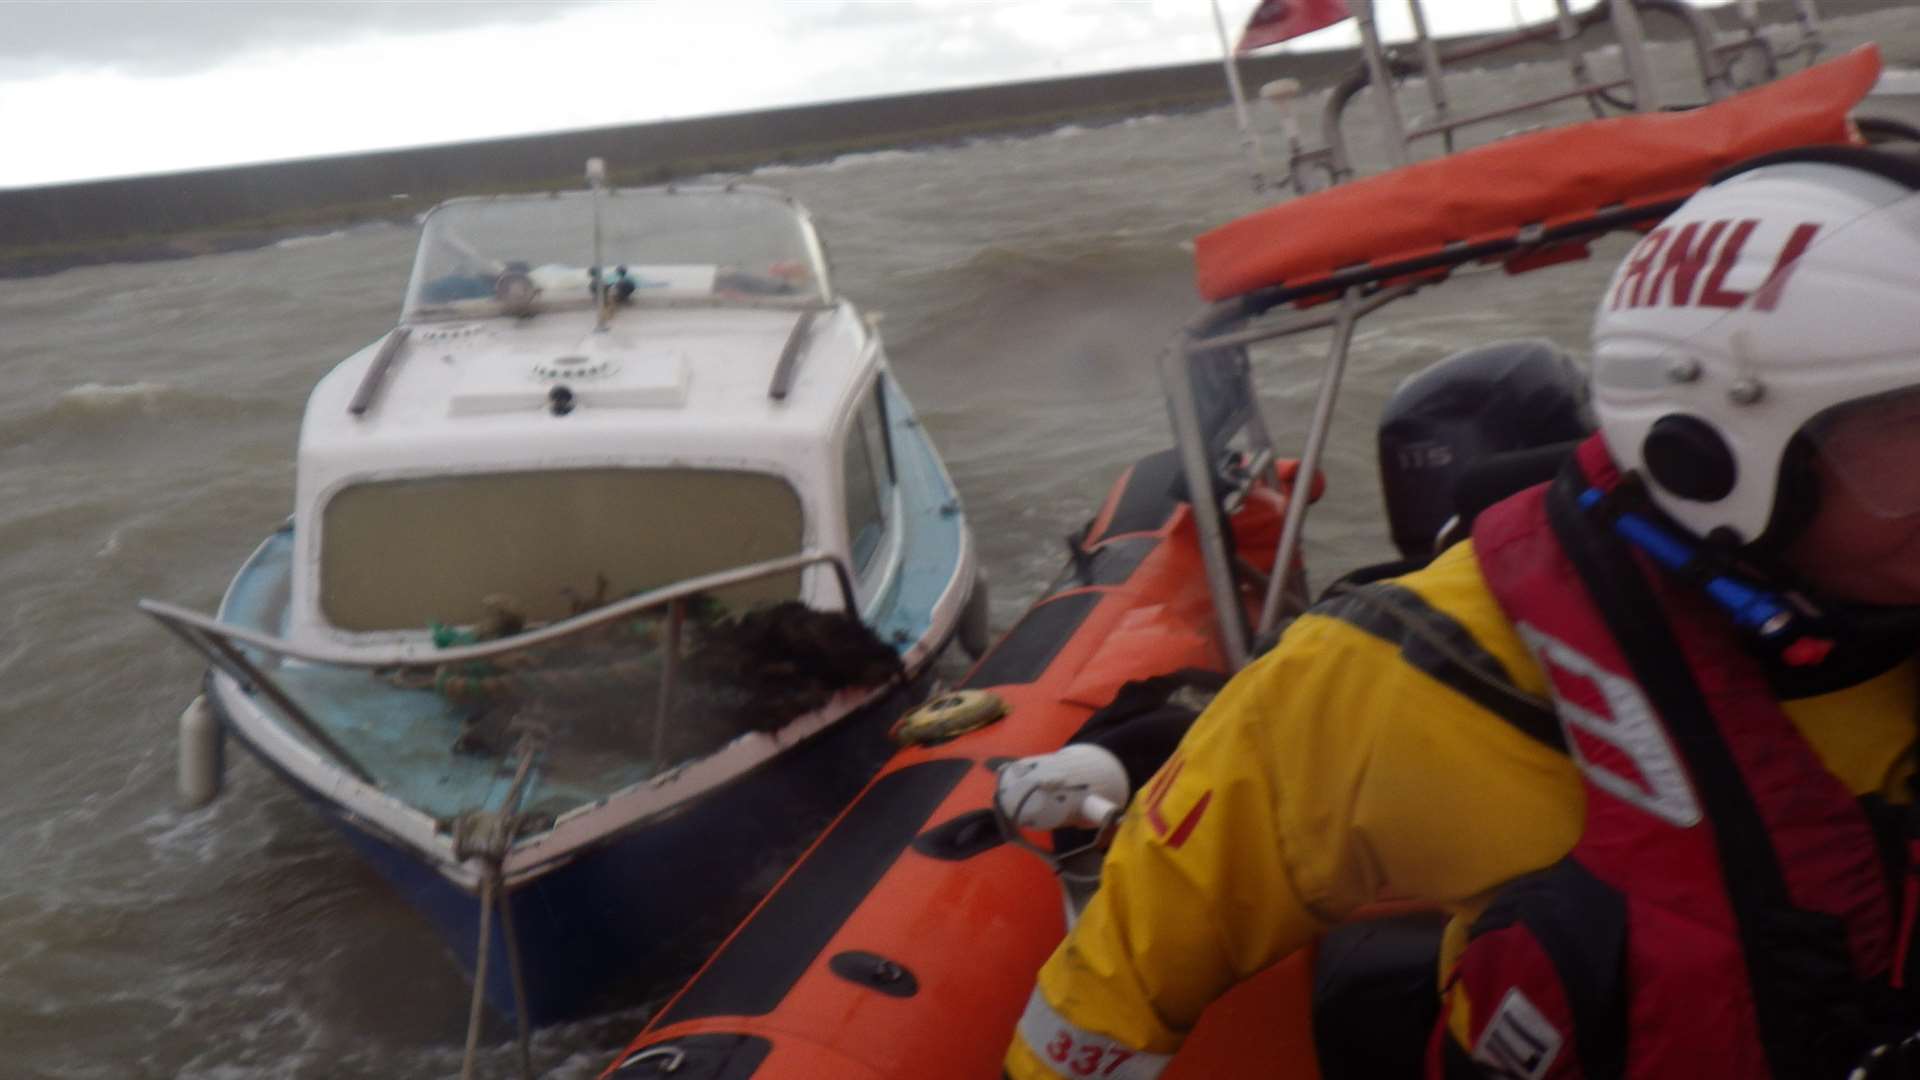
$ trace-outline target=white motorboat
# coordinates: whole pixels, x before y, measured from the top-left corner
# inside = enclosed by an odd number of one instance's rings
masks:
[[[806,211],[777,191],[741,186],[616,190],[456,199],[428,213],[398,328],[339,365],[312,390],[301,429],[293,516],[240,568],[214,618],[150,600],[141,606],[210,659],[204,694],[183,717],[183,783],[197,801],[217,788],[219,738],[229,732],[314,805],[437,926],[497,1009],[543,1023],[608,1006],[698,925],[721,930],[769,883],[768,862],[790,859],[886,758],[886,726],[924,693],[929,663],[950,639],[984,634],[985,599],[956,489],[890,369],[876,329],[836,292]]]

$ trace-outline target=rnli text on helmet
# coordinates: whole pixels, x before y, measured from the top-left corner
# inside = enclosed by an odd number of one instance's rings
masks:
[[[1820,225],[1805,221],[1794,228],[1775,259],[1767,277],[1754,295],[1725,288],[1725,277],[1734,268],[1747,241],[1761,222],[1749,217],[1738,221],[1690,222],[1676,230],[1668,226],[1655,229],[1636,245],[1609,301],[1610,309],[1661,305],[1664,292],[1672,306],[1735,308],[1753,295],[1755,310],[1770,311],[1777,306],[1798,257],[1808,248]],[[1713,266],[1696,297],[1694,283],[1711,258]]]

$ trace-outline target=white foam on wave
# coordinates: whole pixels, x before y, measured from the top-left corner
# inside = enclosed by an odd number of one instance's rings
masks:
[[[191,812],[177,811],[157,813],[140,822],[137,829],[148,848],[166,862],[186,861],[199,865],[211,864],[219,854],[222,831],[218,825],[222,800],[216,800],[211,806]]]
[[[126,384],[112,384],[89,382],[72,387],[58,394],[57,403],[62,407],[91,412],[111,413],[124,411],[130,408],[149,409],[173,392],[173,387],[168,383],[149,381],[140,381]]]
[[[271,246],[276,249],[295,249],[309,246],[340,238],[347,235],[347,230],[335,230],[326,233],[288,237],[279,241]]]
[[[827,161],[808,164],[771,164],[762,166],[753,170],[753,176],[769,176],[811,171],[829,172],[886,162],[914,160],[926,156],[929,150],[886,149],[885,150],[863,151],[842,154]]]
[[[1068,123],[1049,132],[1049,138],[1064,139],[1073,138],[1085,134],[1087,129],[1079,125]]]

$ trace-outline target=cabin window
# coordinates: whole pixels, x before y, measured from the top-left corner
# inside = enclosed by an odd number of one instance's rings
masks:
[[[885,535],[887,510],[891,501],[892,463],[885,435],[877,384],[874,392],[858,410],[848,434],[844,464],[848,530],[853,568],[859,574],[865,574]]]
[[[358,632],[422,629],[432,623],[471,625],[486,617],[485,597],[504,595],[521,614],[538,623],[564,617],[600,592],[611,601],[708,573],[799,553],[803,544],[803,517],[798,493],[782,478],[758,472],[681,469],[582,469],[407,479],[356,484],[335,494],[324,508],[320,547],[320,606],[335,627]],[[789,573],[720,591],[714,598],[734,609],[799,597],[799,573]]]

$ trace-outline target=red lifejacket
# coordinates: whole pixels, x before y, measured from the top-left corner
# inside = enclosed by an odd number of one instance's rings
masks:
[[[1456,981],[1468,1004],[1466,1047],[1451,1037],[1445,1008],[1430,1048],[1428,1075],[1542,1078],[1837,1078],[1884,1033],[1898,930],[1888,871],[1866,811],[1800,735],[1727,619],[1693,588],[1669,579],[1574,504],[1582,485],[1572,473],[1482,512],[1473,531],[1477,558],[1494,595],[1548,676],[1567,741],[1585,782],[1586,808],[1582,835],[1565,860],[1505,887],[1469,932],[1469,942],[1449,979],[1449,1009]],[[1610,492],[1620,479],[1596,436],[1577,455],[1585,483]]]

